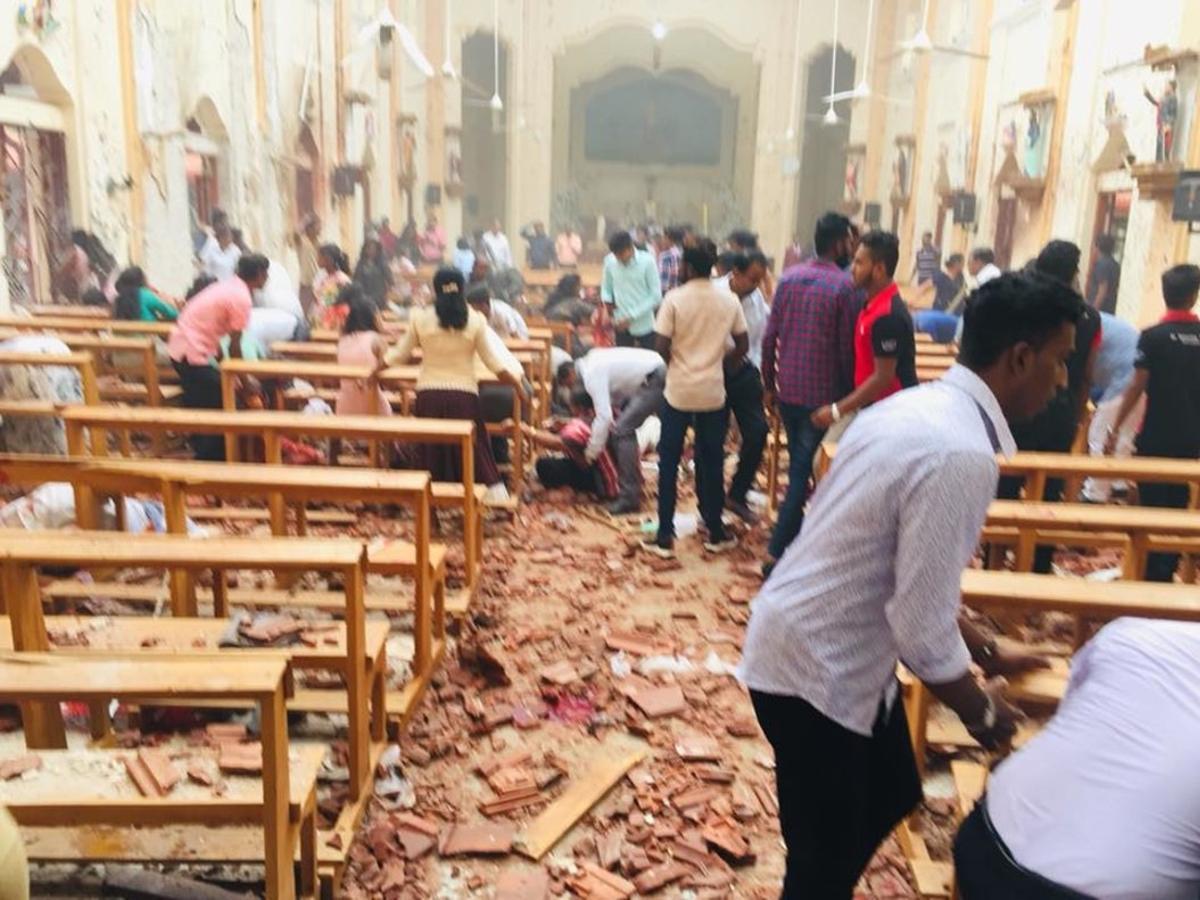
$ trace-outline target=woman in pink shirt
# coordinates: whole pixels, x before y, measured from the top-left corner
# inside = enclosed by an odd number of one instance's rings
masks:
[[[269,260],[261,254],[246,254],[238,260],[235,278],[213,283],[190,299],[177,319],[168,339],[168,353],[180,379],[183,407],[198,409],[221,409],[223,405],[219,373],[214,361],[218,357],[221,338],[229,336],[229,355],[233,358],[241,358],[241,333],[248,323],[252,306],[252,291],[263,288],[268,278]],[[195,435],[191,440],[196,460],[224,461],[224,438],[218,435]]]
[[[436,216],[430,215],[426,229],[418,237],[418,250],[423,261],[429,263],[442,263],[446,247],[446,234],[439,224]]]

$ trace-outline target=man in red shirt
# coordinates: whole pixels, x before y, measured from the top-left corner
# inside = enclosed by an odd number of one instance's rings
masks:
[[[819,428],[827,428],[851,414],[900,390],[917,384],[915,364],[915,338],[911,317],[893,279],[899,256],[899,243],[895,235],[887,232],[871,232],[861,239],[851,264],[851,275],[855,286],[863,291],[869,299],[859,314],[854,333],[855,362],[853,391],[836,402],[819,408],[812,415],[812,422]]]

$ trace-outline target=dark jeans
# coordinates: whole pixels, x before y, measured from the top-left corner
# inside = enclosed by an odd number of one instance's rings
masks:
[[[676,409],[664,400],[661,411],[661,434],[658,449],[659,461],[658,511],[660,542],[674,537],[673,523],[677,500],[677,477],[688,427],[694,428],[694,438],[697,490],[701,517],[709,533],[709,540],[714,542],[724,540],[726,535],[721,520],[724,503],[723,456],[728,417],[727,408],[706,412],[687,412]]]
[[[619,331],[615,333],[615,342],[616,346],[625,347],[638,347],[653,350],[655,345],[655,335],[653,331],[641,336],[634,336],[627,332]]]
[[[736,419],[741,436],[738,464],[728,492],[731,499],[740,502],[745,502],[747,494],[753,484],[764,453],[769,428],[763,406],[763,385],[758,369],[747,361],[738,372],[724,376],[728,410]]]
[[[565,456],[544,456],[537,459],[535,466],[538,478],[542,485],[548,489],[568,487],[583,493],[596,493],[596,477],[591,467],[583,468]]]
[[[877,847],[921,799],[922,793],[902,704],[897,698],[889,715],[881,704],[871,737],[845,729],[800,698],[749,691],[759,724],[774,750],[780,826],[787,849],[787,865],[782,898],[814,898],[822,900],[848,900]]]
[[[1023,476],[1004,476],[999,479],[997,499],[1012,500],[1019,499],[1024,480]],[[1036,545],[1032,572],[1040,574],[1050,574],[1055,547],[1051,545]],[[1061,502],[1065,481],[1059,478],[1047,478],[1043,495],[1040,499],[1046,502]]]
[[[223,408],[222,392],[219,371],[212,365],[198,365],[172,360],[172,364],[179,376],[182,393],[181,403],[186,408],[219,410]],[[223,435],[205,434],[194,434],[189,439],[196,461],[225,461],[225,444]]]
[[[1142,506],[1175,509],[1187,509],[1190,499],[1188,485],[1175,483],[1147,483],[1138,484],[1139,498]],[[1179,558],[1178,553],[1148,553],[1146,563],[1144,580],[1148,581],[1169,583],[1173,581]]]
[[[773,559],[780,559],[788,547],[800,532],[803,524],[805,506],[809,497],[813,463],[814,458],[825,432],[811,423],[811,414],[816,408],[779,402],[778,407],[780,416],[787,437],[789,465],[788,470],[789,483],[785,498],[778,512],[778,517],[768,548],[768,554]]]
[[[1015,897],[1024,900],[1087,900],[1086,895],[1054,883],[1024,868],[1017,863],[994,829],[986,811],[986,798],[983,798],[961,825],[954,843],[954,859],[957,887],[962,900],[1010,900]]]
[[[484,420],[487,424],[498,424],[512,418],[514,389],[511,385],[491,384],[479,385],[480,404]],[[510,460],[509,442],[506,436],[495,436],[490,438],[493,455],[497,464],[507,464]]]
[[[642,482],[640,455],[636,431],[649,417],[659,413],[662,406],[666,372],[665,364],[649,374],[636,392],[628,399],[613,423],[609,440],[618,470],[619,492],[619,503],[636,506],[640,505]]]

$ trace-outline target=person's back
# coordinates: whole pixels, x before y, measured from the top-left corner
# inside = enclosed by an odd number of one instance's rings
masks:
[[[854,323],[863,299],[852,283],[850,276],[833,262],[818,257],[786,271],[776,290],[771,314],[778,319],[774,331],[777,335],[775,355],[778,361],[777,391],[781,401],[802,405],[819,406],[848,391],[851,387],[853,356],[852,344]]]
[[[666,294],[660,314],[669,316],[672,324],[670,357],[668,363],[666,395],[676,408],[687,411],[705,411],[722,407],[725,397],[723,363],[729,338],[742,315],[739,301],[731,291],[716,286],[707,278],[694,278]]]
[[[1200,890],[1200,781],[1195,763],[1200,752],[1200,624],[1124,618],[1105,626],[1073,659],[1068,689],[1054,717],[1026,746],[1002,763],[988,780],[987,810],[996,830],[1018,864],[1046,879],[1092,896],[1152,900],[1194,900]]]
[[[474,363],[480,333],[489,327],[483,316],[475,310],[469,310],[466,325],[461,329],[446,328],[441,325],[433,307],[413,311],[409,326],[416,345],[422,348],[423,353],[417,389],[444,389],[477,392]]]
[[[1101,312],[1101,339],[1093,369],[1091,396],[1096,402],[1105,402],[1120,396],[1133,374],[1133,367],[1139,335],[1138,330],[1131,324],[1110,313]]]
[[[1145,329],[1139,341],[1136,365],[1149,371],[1149,379],[1146,388],[1146,413],[1137,442],[1138,455],[1192,458],[1200,457],[1200,321],[1191,313],[1169,313],[1162,322]]]
[[[1093,352],[1099,349],[1101,337],[1101,322],[1099,314],[1093,307],[1087,307],[1076,327],[1075,349],[1067,363],[1068,383],[1065,388],[1060,388],[1053,399],[1042,412],[1029,421],[1013,424],[1013,433],[1019,449],[1030,451],[1066,452],[1072,447],[1085,400],[1083,393],[1087,386],[1088,362]]]
[[[168,350],[172,359],[203,366],[216,354],[220,337],[231,332],[241,331],[248,323],[252,306],[251,291],[242,279],[236,276],[212,284],[190,299],[179,315],[168,339]]]

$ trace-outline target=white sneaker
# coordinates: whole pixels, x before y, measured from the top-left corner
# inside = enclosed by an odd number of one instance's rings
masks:
[[[488,487],[484,497],[485,504],[497,504],[506,502],[510,499],[510,495],[506,486],[502,481]]]
[[[738,540],[733,534],[728,534],[723,540],[715,542],[707,541],[703,544],[704,550],[712,554],[721,554],[738,547]]]

